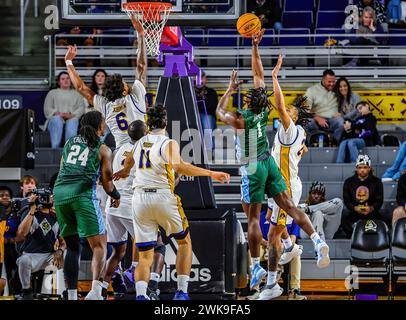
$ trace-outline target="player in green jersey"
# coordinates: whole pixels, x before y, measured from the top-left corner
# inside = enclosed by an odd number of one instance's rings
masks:
[[[268,119],[269,102],[265,88],[264,72],[258,46],[266,29],[262,29],[258,34],[253,37],[252,46],[252,67],[254,86],[245,97],[246,109],[235,112],[226,110],[230,98],[242,81],[237,81],[237,72],[233,69],[228,89],[220,100],[217,109],[217,114],[220,120],[237,130],[237,156],[243,164],[240,169],[242,178],[241,193],[242,207],[248,218],[248,238],[250,253],[252,258],[250,287],[255,288],[268,273],[259,265],[260,247],[262,236],[259,222],[260,212],[265,193],[269,198],[273,198],[278,206],[290,215],[303,230],[310,235],[318,236],[306,214],[295,206],[288,193],[286,185],[278,167],[269,150],[269,145],[266,135],[266,127]],[[269,265],[271,265],[269,276],[275,279],[272,286],[266,286],[262,299],[271,299],[280,295],[283,291],[276,282],[276,273],[272,270],[279,262],[281,251],[280,234],[273,233],[268,236],[269,242]]]
[[[106,238],[105,225],[96,195],[96,181],[100,174],[104,190],[112,197],[111,206],[118,207],[120,196],[112,181],[111,152],[109,148],[100,142],[99,138],[103,135],[105,127],[104,119],[101,113],[97,111],[92,111],[85,114],[80,122],[82,126],[78,135],[69,139],[66,143],[63,150],[60,170],[54,188],[54,199],[57,218],[61,231],[61,236],[65,239],[67,246],[67,252],[64,265],[64,273],[66,278],[69,300],[77,300],[77,284],[79,268],[80,246],[79,238],[87,238],[93,252],[92,263],[93,282],[91,290],[85,299],[94,300],[102,300],[102,273],[105,265],[106,255]]]

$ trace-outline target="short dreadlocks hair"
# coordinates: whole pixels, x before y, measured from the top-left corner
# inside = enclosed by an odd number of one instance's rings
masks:
[[[304,127],[310,120],[310,118],[313,118],[313,114],[309,112],[309,108],[306,102],[307,98],[308,97],[301,95],[303,96],[298,96],[294,102],[293,102],[292,106],[296,108],[298,112],[298,117],[297,124],[298,124]]]
[[[159,129],[164,129],[167,125],[167,112],[165,106],[161,104],[155,104],[157,105],[148,108],[147,111],[147,124],[150,130]]]
[[[249,103],[248,108],[254,112],[254,113],[258,114],[262,112],[266,109],[270,109],[270,104],[268,100],[268,97],[267,92],[265,88],[260,87],[258,88],[253,88],[248,91],[245,95],[246,98],[249,99]]]

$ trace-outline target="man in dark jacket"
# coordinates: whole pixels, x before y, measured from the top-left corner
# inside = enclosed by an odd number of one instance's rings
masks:
[[[398,207],[393,211],[392,224],[393,225],[396,223],[398,219],[406,217],[406,170],[404,171],[403,171],[398,183],[396,201],[397,199]]]
[[[380,179],[373,175],[370,158],[366,155],[359,155],[356,164],[356,171],[354,175],[345,180],[343,188],[343,196],[344,204],[349,211],[346,215],[343,212],[342,227],[349,238],[351,236],[354,223],[360,220],[369,219],[379,219],[384,220],[380,213],[380,209],[382,206],[384,197],[383,192],[383,185]]]
[[[279,5],[279,1],[275,0],[251,0],[247,2],[247,11],[256,15],[260,18],[262,24],[262,28],[274,28],[275,30],[279,30],[282,28],[281,19],[281,9]]]

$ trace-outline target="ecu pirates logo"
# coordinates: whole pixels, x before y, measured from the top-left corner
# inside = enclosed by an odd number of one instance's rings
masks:
[[[367,220],[366,224],[365,225],[365,232],[376,232],[377,230],[377,224],[372,220]]]

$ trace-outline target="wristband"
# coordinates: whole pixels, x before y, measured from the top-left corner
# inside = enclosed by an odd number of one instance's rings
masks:
[[[73,64],[72,60],[66,60],[65,62],[66,66],[73,65]]]
[[[116,200],[120,199],[120,194],[117,190],[115,186],[114,186],[113,190],[111,192],[107,193],[110,197]]]

